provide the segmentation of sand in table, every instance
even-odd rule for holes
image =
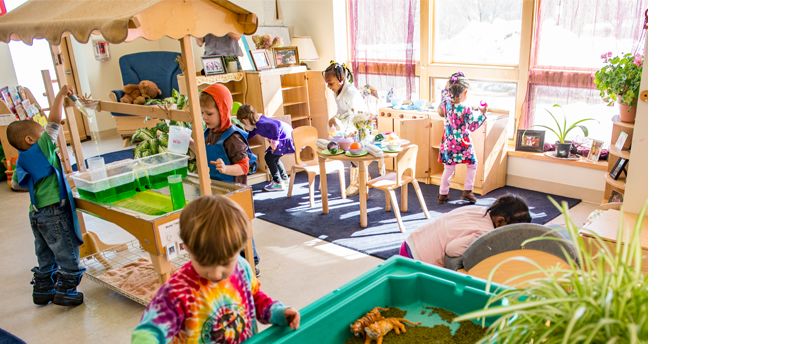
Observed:
[[[108,270],[98,277],[101,280],[144,300],[151,300],[154,296],[161,285],[159,277],[154,270],[150,260],[146,258],[140,258],[135,261],[127,264],[120,267]]]

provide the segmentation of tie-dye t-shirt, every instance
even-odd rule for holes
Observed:
[[[261,291],[259,280],[254,277],[248,264],[242,257],[238,257],[238,262],[233,273],[228,279],[215,283],[200,277],[189,262],[176,271],[166,283],[161,287],[144,312],[142,319],[132,335],[132,343],[242,343],[252,336],[257,325],[256,321],[283,326],[288,325],[284,313],[285,306],[278,301],[274,301]]]

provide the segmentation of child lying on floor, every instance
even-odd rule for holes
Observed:
[[[499,198],[488,208],[472,205],[460,207],[426,223],[411,232],[400,248],[400,255],[442,267],[445,254],[452,257],[461,256],[471,244],[481,236],[499,227],[509,224],[532,222],[527,203],[521,197],[509,194]]]
[[[237,255],[247,243],[248,218],[240,207],[228,198],[216,195],[201,197],[187,205],[180,216],[180,236],[190,255],[191,260],[174,273],[171,277],[159,290],[146,309],[141,321],[132,334],[132,343],[243,343],[257,331],[257,321],[297,329],[300,323],[300,315],[296,310],[270,298],[260,290],[260,282],[254,275],[248,263]]]

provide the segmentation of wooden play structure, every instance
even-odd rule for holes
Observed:
[[[196,90],[197,84],[192,46],[196,39],[212,33],[220,37],[228,33],[251,34],[256,31],[258,20],[255,14],[225,0],[144,0],[140,1],[100,0],[68,1],[31,0],[0,18],[0,42],[18,40],[30,44],[36,39],[45,39],[51,44],[59,85],[71,85],[81,94],[76,82],[78,73],[73,64],[64,64],[72,59],[70,50],[65,48],[70,34],[81,43],[88,42],[92,33],[100,33],[109,43],[116,44],[140,38],[155,40],[167,37],[180,41],[183,63],[188,72],[182,81],[186,90]],[[161,285],[168,278],[177,261],[169,261],[166,246],[172,243],[162,241],[171,236],[166,231],[176,231],[181,209],[158,216],[146,215],[112,205],[98,203],[82,198],[76,194],[76,203],[85,243],[81,248],[81,254],[88,266],[87,275],[92,279],[112,288],[142,304],[149,301],[107,283],[96,277],[110,268],[131,263],[131,259],[149,257]],[[198,162],[207,161],[204,143],[198,92],[188,92],[188,107],[183,110],[92,100],[91,109],[139,116],[188,122],[192,124],[192,135]],[[237,202],[250,218],[254,217],[253,201],[250,188],[242,185],[211,182],[207,163],[198,163],[197,176],[188,176],[184,182],[188,202],[202,195],[221,194]],[[86,230],[86,213],[116,224],[137,238],[138,242],[114,246],[104,244],[93,232]],[[75,112],[79,109],[72,104],[73,108],[68,108],[65,113],[79,172],[85,170],[84,158],[76,129]],[[248,262],[254,267],[252,244],[245,247]],[[67,154],[64,134],[60,134],[59,146],[63,156]],[[65,171],[72,172],[69,164],[64,164]],[[253,229],[248,228],[250,241]]]

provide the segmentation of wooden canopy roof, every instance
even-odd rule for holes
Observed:
[[[34,39],[44,38],[52,45],[58,45],[64,33],[71,33],[80,43],[87,43],[93,31],[99,33],[110,43],[120,43],[142,37],[148,40],[157,40],[163,37],[178,39],[188,35],[202,37],[210,33],[219,36],[229,33],[253,34],[256,30],[258,23],[256,15],[226,0],[30,0],[0,18],[0,42],[19,40],[31,45]]]

